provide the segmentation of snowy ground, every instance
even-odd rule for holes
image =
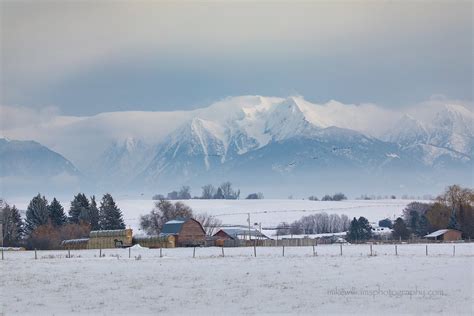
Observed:
[[[344,245],[341,257],[339,245],[320,245],[316,247],[317,256],[313,256],[312,247],[287,247],[283,258],[281,248],[257,248],[257,257],[253,257],[253,248],[225,248],[225,257],[221,256],[221,248],[198,248],[194,259],[192,248],[164,249],[162,259],[157,249],[132,249],[130,260],[126,249],[103,250],[105,257],[99,258],[96,250],[71,251],[72,258],[66,258],[66,251],[38,251],[38,260],[34,260],[34,252],[6,252],[4,261],[0,262],[2,274],[1,293],[1,314],[67,314],[71,313],[90,314],[196,314],[354,314],[431,314],[438,313],[456,315],[473,313],[473,282],[474,244],[455,244],[456,252],[453,257],[453,244],[429,244],[429,256],[425,254],[425,245],[398,245],[398,257],[393,245],[373,245],[374,256],[369,256],[369,245]]]

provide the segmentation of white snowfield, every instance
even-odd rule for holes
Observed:
[[[130,249],[119,249],[103,249],[104,257],[99,258],[99,250],[71,250],[71,258],[66,258],[67,251],[38,251],[36,261],[34,251],[5,252],[5,260],[0,262],[1,272],[1,314],[41,315],[92,314],[118,315],[161,314],[165,315],[254,314],[322,314],[352,315],[409,314],[417,315],[432,314],[473,315],[473,282],[474,244],[468,243],[451,244],[428,244],[428,257],[424,244],[399,244],[395,256],[395,245],[373,245],[374,256],[370,256],[370,245],[342,245],[344,255],[340,256],[340,245],[317,245],[315,257],[312,247],[285,247],[285,257],[280,247],[257,247],[257,257],[253,257],[253,248],[224,248],[224,258],[221,248],[197,248],[193,259],[193,248],[163,249],[162,258],[158,249]]]

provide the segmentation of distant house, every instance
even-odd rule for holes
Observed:
[[[451,229],[441,229],[424,236],[424,238],[435,240],[448,241],[452,241],[461,240],[461,232],[457,230]]]
[[[177,247],[195,246],[199,246],[204,245],[206,233],[202,226],[199,222],[194,219],[190,218],[186,219],[180,218],[176,218],[176,219],[166,222],[163,227],[160,236],[168,236],[172,235],[175,239],[175,243]]]
[[[237,240],[262,239],[270,239],[265,235],[263,234],[259,231],[255,229],[251,229],[249,235],[249,231],[248,229],[240,228],[223,228],[213,235],[213,237],[218,237],[216,238],[221,239],[228,240],[226,239]]]

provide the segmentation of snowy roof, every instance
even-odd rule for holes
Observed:
[[[249,231],[248,229],[238,228],[224,228],[219,231],[222,231],[231,237],[231,238],[236,239],[240,236],[247,236],[249,235]],[[265,238],[269,238],[257,230],[255,229],[250,229],[250,235],[253,236]]]
[[[98,230],[92,231],[90,232],[90,236],[91,238],[96,237],[106,237],[123,236],[127,236],[127,232],[132,230],[130,229],[120,229],[116,230]]]
[[[164,224],[160,235],[179,234],[181,230],[184,223],[190,219],[178,218],[177,218],[167,222]]]
[[[449,229],[441,229],[424,236],[425,238],[436,237],[440,236],[444,234],[449,231],[451,230]]]
[[[60,243],[63,245],[68,244],[78,244],[87,243],[89,240],[89,238],[82,238],[78,239],[74,239],[64,240]]]

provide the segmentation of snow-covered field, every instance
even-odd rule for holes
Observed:
[[[0,301],[2,308],[0,314],[67,314],[72,313],[89,314],[180,314],[330,314],[432,314],[437,313],[457,315],[473,313],[473,284],[474,244],[429,244],[429,256],[425,254],[425,245],[398,244],[398,257],[394,252],[394,245],[373,245],[374,256],[369,256],[369,245],[344,245],[341,257],[339,245],[320,245],[316,247],[317,256],[313,256],[312,247],[287,247],[283,258],[281,247],[257,248],[257,257],[253,257],[253,248],[225,248],[225,257],[221,256],[221,248],[196,248],[196,259],[191,248],[163,249],[162,259],[157,249],[132,249],[130,260],[127,249],[102,250],[105,257],[99,258],[99,250],[70,251],[72,258],[66,258],[67,251],[38,251],[38,260],[34,260],[34,252],[6,252],[4,261],[0,262],[2,277]],[[453,245],[457,251],[453,257]]]

